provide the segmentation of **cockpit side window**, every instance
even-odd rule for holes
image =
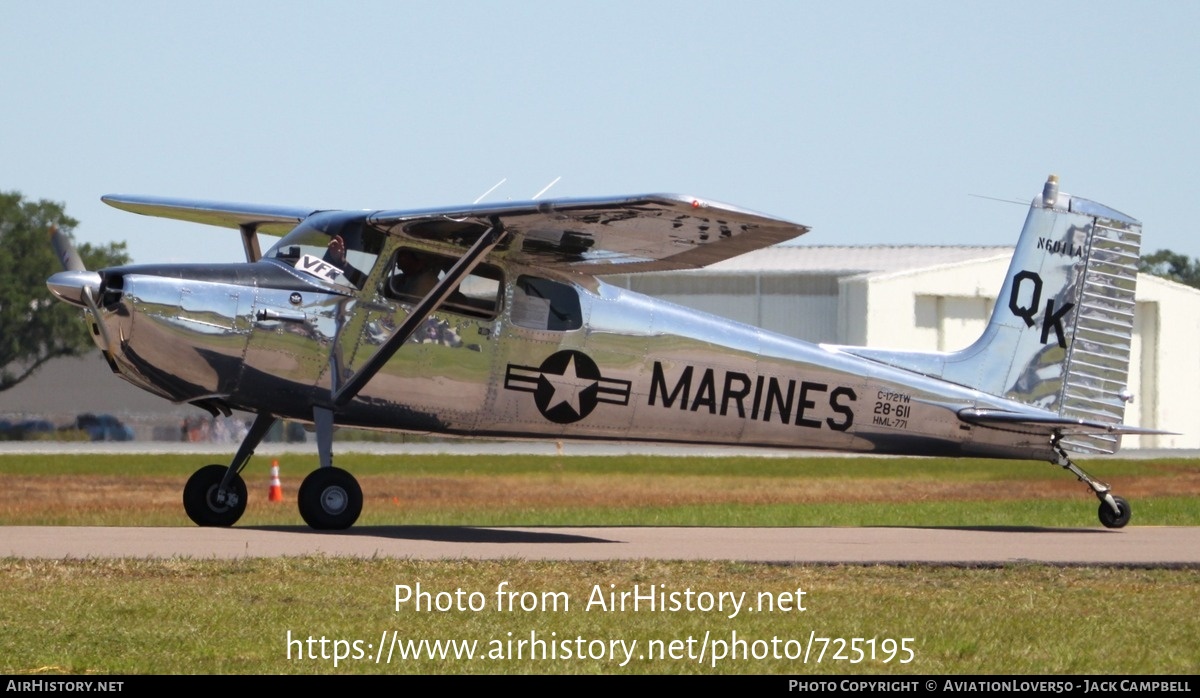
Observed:
[[[579,329],[582,325],[582,313],[577,290],[570,285],[537,277],[524,275],[517,278],[514,292],[511,317],[513,323],[519,326],[534,329],[564,331]]]
[[[394,254],[384,277],[382,290],[385,297],[407,303],[418,303],[457,262],[456,258],[407,247],[400,247]],[[480,264],[460,283],[458,288],[448,297],[440,310],[488,319],[494,318],[498,314],[503,283],[503,276],[499,269],[485,264]]]

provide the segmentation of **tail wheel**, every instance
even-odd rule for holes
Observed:
[[[212,527],[228,527],[237,522],[245,511],[247,499],[247,489],[244,481],[239,474],[234,474],[222,497],[220,493],[220,486],[228,470],[226,466],[214,464],[202,467],[193,474],[186,484],[183,493],[183,504],[188,517],[199,526]]]
[[[319,530],[340,530],[349,528],[355,523],[361,512],[363,501],[362,490],[354,477],[347,471],[334,467],[324,467],[311,472],[303,481],[298,492],[298,505],[301,516],[310,527]]]

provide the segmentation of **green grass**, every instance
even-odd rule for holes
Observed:
[[[1088,489],[1063,470],[1042,462],[963,459],[888,458],[847,458],[456,456],[388,456],[348,453],[335,461],[358,477],[365,495],[361,525],[523,525],[913,526],[1023,526],[1078,527],[1096,525],[1097,502]],[[184,482],[200,464],[222,461],[218,455],[0,455],[0,473],[25,491],[0,492],[0,525],[191,525],[178,502]],[[1200,525],[1200,463],[1177,460],[1114,460],[1091,461],[1089,469],[1132,503],[1135,525]],[[239,525],[301,525],[293,499],[303,477],[318,465],[315,454],[289,454],[279,457],[287,505],[266,503],[271,458],[255,457],[243,473],[251,502]],[[1138,486],[1139,495],[1125,493],[1126,484]]]
[[[626,456],[452,455],[387,455],[348,453],[335,456],[336,464],[352,471],[356,475],[515,475],[569,473],[604,475],[662,475],[851,478],[949,479],[967,481],[1060,480],[1073,478],[1059,467],[1038,461],[1019,461],[907,457],[811,457],[779,458],[630,455]],[[0,473],[17,475],[77,474],[172,475],[190,476],[202,463],[227,462],[233,451],[232,445],[227,455],[123,454],[0,454]],[[1171,474],[1178,471],[1200,472],[1198,462],[1179,459],[1106,459],[1086,462],[1085,468],[1112,480],[1122,476]],[[318,464],[314,447],[312,453],[286,454],[276,458],[304,473]],[[263,471],[274,457],[259,456],[252,458],[248,472]]]
[[[534,673],[1039,674],[1140,674],[1191,673],[1200,659],[1200,621],[1192,603],[1200,590],[1200,571],[1060,568],[1021,565],[997,568],[826,566],[815,567],[655,561],[591,563],[365,560],[313,557],[275,560],[201,561],[0,561],[5,632],[0,635],[0,673]],[[611,611],[586,605],[596,591],[631,591],[635,585],[681,592],[745,592],[748,605],[764,594],[793,602],[792,610],[724,612]],[[377,646],[394,630],[400,639],[477,641],[477,652],[501,649],[498,657],[375,661]],[[621,667],[623,657],[547,658],[515,657],[516,642],[532,635],[545,640],[592,640],[636,642],[633,660]],[[417,610],[412,602],[396,605],[396,585],[417,586],[428,593],[479,592],[483,610]],[[526,610],[497,610],[495,592],[502,582],[530,601]],[[837,660],[838,639],[874,639],[876,659],[855,656],[848,641]],[[678,640],[676,658],[646,655],[654,641],[664,650]],[[737,637],[760,656],[729,656]],[[794,656],[810,643],[810,634],[833,641],[812,643],[808,664]],[[913,653],[883,652],[885,638],[905,644]],[[557,608],[541,604],[542,592],[557,593]],[[699,660],[701,641],[707,633],[706,660]],[[345,655],[334,665],[335,650]]]

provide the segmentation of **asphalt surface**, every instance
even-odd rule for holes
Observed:
[[[138,558],[230,559],[313,555],[431,559],[615,560],[637,559],[716,560],[779,563],[996,565],[1029,562],[1071,565],[1161,566],[1200,566],[1200,527],[1129,527],[1124,529],[956,528],[720,528],[684,527],[495,528],[414,526],[356,527],[344,532],[315,532],[304,527],[224,528],[158,527],[48,527],[4,526],[0,556],[49,559]]]

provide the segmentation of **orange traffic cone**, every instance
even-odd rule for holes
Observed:
[[[269,493],[269,501],[274,502],[281,502],[283,499],[279,470],[278,460],[273,460],[271,468],[271,477]]]

